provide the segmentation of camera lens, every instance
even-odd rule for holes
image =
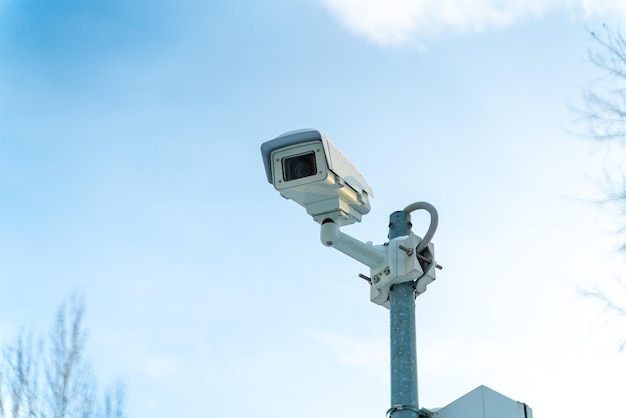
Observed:
[[[283,158],[282,162],[283,166],[283,181],[290,181],[315,175],[317,171],[314,152],[309,152],[304,154]]]

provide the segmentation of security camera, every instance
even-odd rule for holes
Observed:
[[[362,216],[370,211],[369,196],[373,196],[372,190],[362,176],[343,154],[333,145],[323,133],[317,130],[304,129],[288,132],[262,144],[261,150],[268,181],[278,190],[283,197],[290,199],[303,206],[316,222],[321,224],[326,220],[331,220],[339,225],[347,225],[361,221]]]

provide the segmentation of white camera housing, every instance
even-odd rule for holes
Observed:
[[[363,177],[343,154],[332,144],[321,131],[309,129],[288,132],[262,144],[261,149],[268,182],[274,185],[283,197],[293,200],[305,208],[315,221],[321,224],[324,220],[329,219],[339,225],[347,225],[361,221],[362,216],[370,211],[369,197],[374,195],[372,190]]]

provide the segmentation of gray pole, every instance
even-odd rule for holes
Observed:
[[[415,293],[413,281],[393,285],[390,291],[390,338],[391,360],[391,408],[388,414],[394,418],[419,418],[419,412],[417,374],[415,307]],[[410,234],[411,227],[410,214],[405,211],[398,211],[390,214],[389,235],[390,239]]]

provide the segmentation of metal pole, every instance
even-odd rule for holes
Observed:
[[[390,291],[390,334],[391,364],[391,408],[388,415],[394,418],[419,418],[419,412],[417,374],[415,307],[415,290],[412,281],[393,285]],[[405,211],[398,211],[390,214],[389,235],[390,239],[409,234],[412,226],[409,213]]]

